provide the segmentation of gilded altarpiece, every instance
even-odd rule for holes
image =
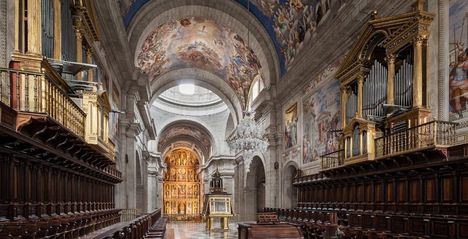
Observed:
[[[189,220],[198,218],[200,214],[200,182],[197,174],[197,170],[199,166],[198,159],[193,151],[185,149],[176,149],[167,154],[165,160],[167,167],[164,182],[164,212],[171,218],[177,220]]]

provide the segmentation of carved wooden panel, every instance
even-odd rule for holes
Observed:
[[[462,176],[461,182],[460,189],[462,193],[460,194],[462,195],[461,200],[464,202],[468,202],[468,175],[464,175],[466,176]]]
[[[442,179],[442,201],[447,202],[452,202],[454,198],[453,197],[454,188],[452,187],[454,186],[453,183],[454,182],[453,177],[447,176],[443,178]]]
[[[420,182],[418,178],[414,178],[410,180],[410,202],[419,202],[420,198]]]
[[[401,203],[406,201],[406,181],[399,181],[397,184],[397,200],[400,204]]]
[[[426,199],[425,197],[426,202],[432,202],[436,201],[436,192],[435,194],[436,188],[436,182],[435,178],[429,178],[425,180],[425,189]]]

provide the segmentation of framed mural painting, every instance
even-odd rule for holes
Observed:
[[[468,1],[464,0],[450,0],[449,19],[450,28],[449,43],[450,50],[449,55],[450,66],[449,83],[449,89],[450,117],[451,121],[468,117]]]
[[[332,131],[340,128],[340,110],[339,81],[334,78],[332,73],[337,69],[332,64],[331,69],[327,70],[324,79],[320,79],[320,83],[319,86],[308,89],[302,100],[303,108],[303,124],[302,157],[304,164],[310,163],[319,160],[321,155],[338,150],[338,143],[337,135]]]
[[[284,135],[285,149],[288,149],[296,145],[297,145],[297,131],[298,115],[297,102],[296,102],[285,111],[285,128]]]

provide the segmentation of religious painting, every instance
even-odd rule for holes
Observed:
[[[285,111],[285,125],[284,136],[285,148],[288,149],[296,145],[297,143],[297,130],[298,116],[297,103],[295,103]]]
[[[303,131],[302,154],[304,164],[319,160],[321,155],[338,150],[338,139],[336,134],[332,130],[340,128],[340,98],[339,81],[333,78],[333,73],[337,69],[336,64],[328,68],[318,77],[319,85],[314,85],[318,82],[314,82],[313,86],[309,88],[303,99]]]
[[[450,118],[454,120],[468,117],[468,1],[464,0],[452,0],[450,3],[450,14],[449,18],[450,30],[449,42],[450,52],[449,56],[450,58],[449,93],[450,105]]]
[[[281,55],[284,59],[286,66],[290,66],[297,54],[311,37],[316,30],[317,25],[330,8],[330,0],[313,0],[309,1],[297,0],[253,0],[254,5],[271,21],[275,35],[275,38],[281,49]]]
[[[253,50],[249,47],[249,43],[245,41],[237,34],[224,26],[220,25],[214,21],[198,17],[191,17],[169,21],[150,32],[137,54],[136,62],[136,66],[149,75],[150,79],[154,79],[172,70],[183,68],[196,67],[211,72],[225,80],[233,89],[239,97],[241,103],[246,104],[246,102],[250,86],[254,79],[262,77],[260,62]]]

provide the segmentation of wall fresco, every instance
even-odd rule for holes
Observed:
[[[449,77],[450,101],[450,117],[452,120],[464,118],[468,117],[468,36],[468,1],[464,0],[452,0],[450,3],[450,16],[449,20],[450,28],[450,73]]]
[[[285,112],[285,129],[284,134],[285,148],[288,149],[296,145],[297,145],[297,141],[298,137],[297,135],[298,131],[297,129],[298,123],[298,114],[297,103],[294,103],[293,105],[288,108]]]
[[[337,135],[330,130],[340,129],[340,100],[339,81],[333,78],[333,74],[337,69],[338,64],[334,64],[325,70],[316,80],[312,81],[302,101],[303,107],[303,129],[302,156],[304,164],[320,159],[320,156],[326,153],[334,151],[338,149],[338,142]],[[323,81],[323,84],[315,85]]]

